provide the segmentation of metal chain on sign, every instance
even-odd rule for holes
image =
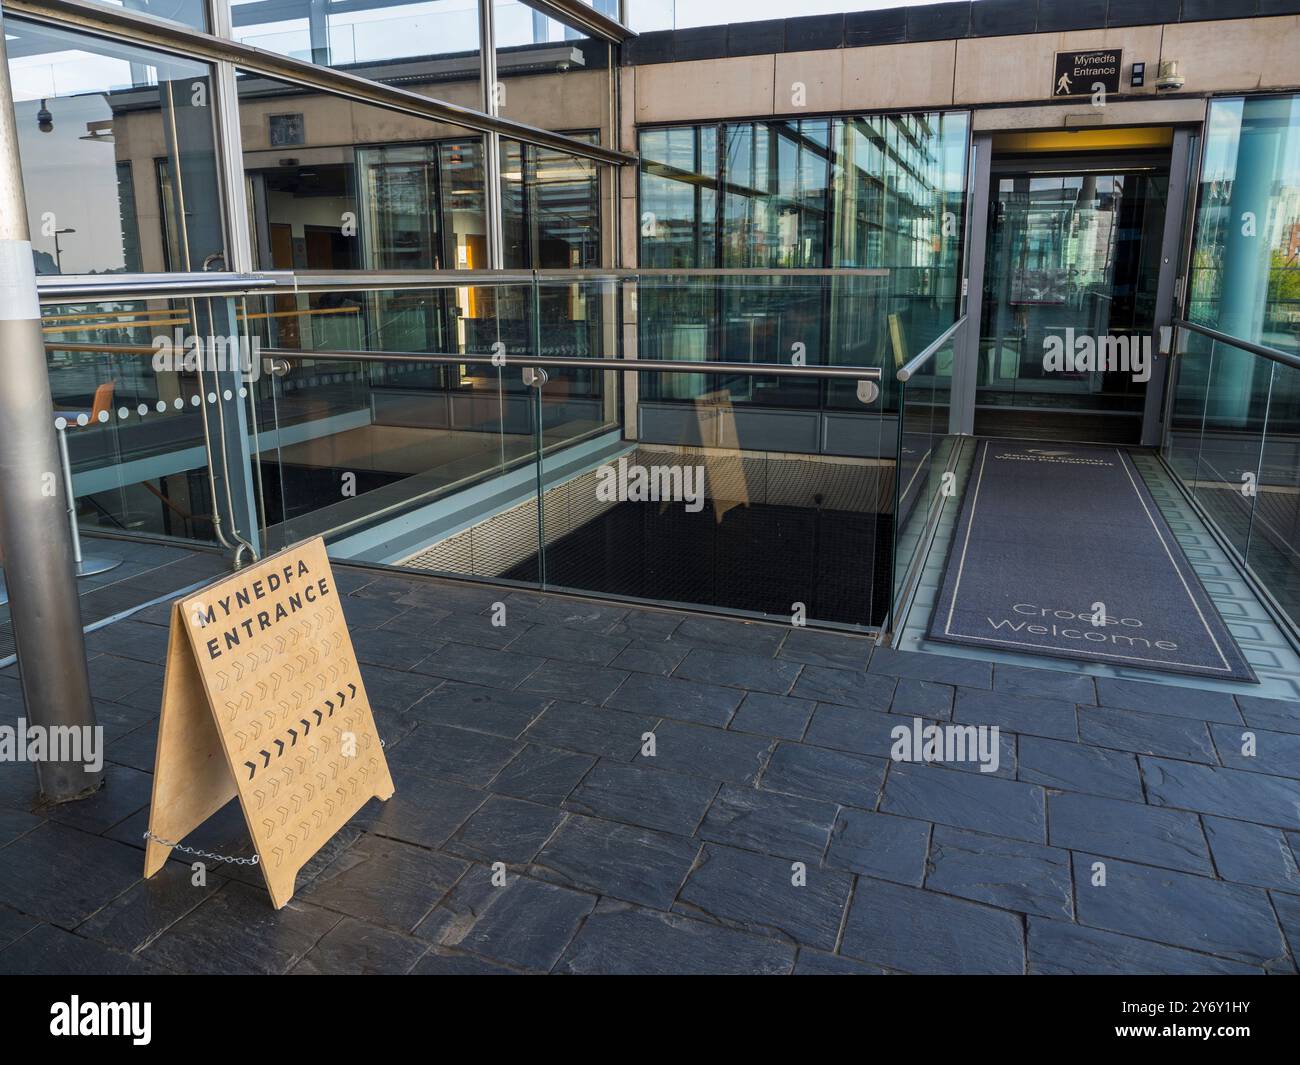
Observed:
[[[151,840],[162,845],[193,855],[214,861],[238,865],[257,865],[260,860],[260,855],[255,854],[251,857],[239,857],[225,856],[186,846],[176,842],[166,840],[153,834],[146,830],[142,835],[147,840]]]

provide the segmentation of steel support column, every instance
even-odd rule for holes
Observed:
[[[32,726],[80,730],[82,755],[95,727],[73,561],[73,550],[51,400],[19,152],[19,142],[0,15],[0,350],[3,354],[4,381],[0,386],[0,543],[27,714]],[[51,743],[36,770],[43,798],[62,802],[91,793],[102,785],[102,771],[88,772],[84,761],[51,758],[56,749]]]

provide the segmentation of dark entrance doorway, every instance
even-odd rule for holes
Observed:
[[[977,435],[1124,444],[1139,444],[1148,380],[1156,370],[1154,333],[1170,177],[1168,154],[1088,152],[1050,158],[994,156],[991,170],[973,427]]]

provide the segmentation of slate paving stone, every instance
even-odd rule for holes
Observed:
[[[825,860],[828,865],[872,877],[920,887],[925,875],[931,825],[923,821],[843,807],[837,814]]]
[[[434,948],[424,955],[411,971],[412,975],[520,975],[517,971],[471,954],[454,952],[439,948]]]
[[[510,739],[516,738],[540,715],[550,702],[547,697],[454,681],[446,681],[411,706],[407,712],[423,721],[482,732]]]
[[[391,622],[409,612],[410,608],[402,604],[376,598],[367,598],[342,594],[340,604],[350,631],[354,633],[361,629],[377,629]],[[424,630],[416,630],[415,635],[422,635]]]
[[[0,809],[0,848],[31,831],[43,823],[43,818],[25,811],[9,809]]]
[[[0,973],[8,975],[67,975],[73,973],[91,973],[101,976],[124,976],[158,974],[159,969],[133,956],[49,925],[41,924],[0,951]]]
[[[158,725],[156,720],[141,725],[136,729],[106,744],[104,755],[106,761],[152,775],[155,766],[156,744]]]
[[[420,766],[409,768],[389,762],[396,793],[386,801],[372,800],[358,813],[356,823],[369,832],[425,847],[438,847],[456,831],[488,797],[485,792],[460,784],[427,776]]]
[[[746,654],[737,654],[706,648],[693,648],[673,673],[675,677],[779,695],[789,694],[791,688],[803,667],[798,663]]]
[[[1046,831],[1043,790],[1037,786],[997,778],[989,774],[969,773],[920,764],[894,763],[888,769],[880,811],[1036,843],[1046,843]]]
[[[885,775],[886,762],[837,751],[786,742],[778,745],[763,774],[761,789],[805,796],[869,810],[876,807]]]
[[[840,953],[884,967],[910,973],[1020,974],[1024,967],[1024,946],[1020,916],[916,888],[863,877],[859,880],[844,928]]]
[[[469,863],[395,840],[368,835],[339,856],[296,896],[299,900],[402,932],[410,932],[466,871]]]
[[[653,731],[658,721],[656,717],[574,703],[556,701],[525,732],[523,739],[538,744],[625,761],[633,759],[642,747],[644,735]]]
[[[846,873],[816,868],[803,869],[803,882],[797,884],[790,860],[712,844],[704,846],[699,859],[683,886],[674,910],[718,920],[758,934],[780,936],[795,942],[829,951],[834,949],[854,878]]]
[[[350,634],[357,661],[364,666],[368,664],[408,672],[424,659],[439,650],[444,644],[403,629],[357,629]]]
[[[790,694],[801,698],[863,710],[883,713],[888,711],[897,682],[892,677],[818,666],[806,666],[800,674]]]
[[[93,697],[118,702],[129,701],[132,697],[145,700],[141,708],[159,708],[161,703],[162,668],[160,664],[140,662],[110,654],[98,654],[88,660],[88,668],[91,693]],[[138,701],[128,705],[141,705]]]
[[[427,950],[427,944],[419,940],[345,916],[290,970],[295,975],[399,975],[408,973]]]
[[[717,618],[687,617],[677,626],[671,637],[673,641],[701,647],[709,647],[730,652],[737,652],[760,657],[774,657],[788,633],[785,628],[773,625],[735,621]]]
[[[826,847],[836,814],[836,804],[806,798],[733,785],[724,784],[708,810],[698,834],[702,839],[795,860],[819,862]]]
[[[1086,927],[1062,921],[1030,916],[1027,922],[1028,973],[1043,975],[1098,974],[1125,975],[1194,975],[1213,974],[1236,975],[1260,974],[1262,968],[1127,936]]]
[[[666,678],[634,673],[604,702],[607,707],[723,727],[727,725],[745,694],[735,689],[674,678]]]
[[[1131,753],[1094,748],[1083,743],[1075,743],[1025,736],[1018,743],[1018,780],[1053,788],[1142,802],[1143,793],[1137,758]]]
[[[1214,764],[1218,762],[1206,723],[1188,719],[1101,707],[1080,707],[1079,714],[1081,740],[1091,746]]]
[[[545,660],[537,656],[519,655],[507,650],[499,650],[457,643],[448,643],[413,666],[415,672],[443,678],[505,689],[515,689],[526,678],[545,665]]]
[[[774,743],[769,739],[745,735],[722,729],[665,719],[655,729],[655,754],[649,758],[638,749],[638,761],[643,764],[718,781],[752,784],[767,763]]]
[[[867,638],[854,637],[804,628],[792,628],[780,648],[777,658],[805,664],[857,670],[866,670],[875,643]]]
[[[951,719],[955,690],[953,686],[908,678],[900,678],[897,683],[889,709],[891,713],[937,719]]]
[[[1049,838],[1053,845],[1167,868],[1213,876],[1213,870],[1199,818],[1190,813],[1108,798],[1071,793],[1057,793],[1048,796]]]
[[[1279,892],[1269,892],[1280,924],[1291,949],[1293,958],[1300,957],[1300,896]]]
[[[1285,961],[1287,951],[1265,891],[1180,872],[1154,868],[1077,852],[1073,856],[1078,923],[1213,954],[1243,962],[1268,965]],[[1092,886],[1092,865],[1100,860],[1105,862],[1106,886]]]
[[[461,613],[452,613],[436,619],[430,619],[425,630],[429,638],[444,643],[457,643],[486,648],[506,648],[533,627],[524,621],[512,619],[507,609],[504,625],[493,625],[493,614]],[[399,618],[392,626],[400,626],[403,620]]]
[[[470,612],[482,611],[503,598],[501,589],[474,586],[470,584],[416,580],[406,576],[383,576],[370,581],[350,594],[363,598],[380,598],[409,607],[459,610]]]
[[[530,866],[529,875],[579,889],[660,909],[669,909],[701,849],[700,842],[639,827],[572,814],[549,840]]]
[[[607,635],[614,637],[626,637],[632,640],[649,643],[668,641],[674,632],[688,615],[666,611],[644,610],[633,608],[628,610],[625,616],[608,631]],[[686,652],[682,650],[683,657]]]
[[[548,972],[558,961],[586,917],[596,905],[595,896],[515,874],[506,874],[503,887],[495,885],[491,868],[477,865],[416,929],[417,936],[443,947],[456,947],[495,961],[537,972]]]
[[[597,760],[593,757],[529,744],[489,783],[488,790],[547,805],[558,806],[569,796]]]
[[[121,658],[131,659],[160,665],[165,662],[168,649],[169,635],[168,630],[131,619],[124,619],[86,634],[85,641],[88,651],[113,654]]]
[[[438,686],[439,681],[431,677],[399,671],[372,665],[361,665],[360,670],[372,709],[377,713],[389,712],[395,714],[402,714],[423,697]]]
[[[684,646],[662,641],[654,644],[646,643],[634,643],[626,647],[608,664],[613,668],[662,676],[668,676],[677,668],[690,649]]]
[[[492,780],[519,751],[520,744],[498,737],[472,731],[425,723],[420,725],[399,745],[387,754],[390,765],[476,787],[482,787]]]
[[[1225,880],[1300,894],[1300,876],[1294,851],[1284,833],[1276,829],[1240,821],[1208,816],[1204,816],[1202,820],[1218,874]]]
[[[158,718],[160,707],[146,709],[128,706],[103,700],[93,699],[96,724],[103,728],[104,741],[107,750],[114,742],[143,725]]]
[[[1236,724],[1242,722],[1231,694],[1187,687],[1105,678],[1096,678],[1098,703],[1103,706],[1146,713],[1190,718],[1200,721],[1215,721]]]
[[[1068,850],[984,835],[938,824],[934,830],[930,846],[925,887],[930,890],[982,902],[1016,912],[1068,919],[1073,915],[1071,870]]]
[[[1214,746],[1223,765],[1246,771],[1296,778],[1300,778],[1300,735],[1247,727],[1224,725],[1211,725],[1210,730],[1213,736]],[[1253,736],[1253,754],[1246,754],[1247,746],[1247,733]]]
[[[807,949],[801,949],[792,975],[832,976],[837,975],[882,975],[888,971],[850,958]]]
[[[140,881],[76,928],[77,934],[130,953],[141,949],[216,892],[225,882],[225,878],[217,874],[220,865],[211,862],[201,884],[195,884],[195,875],[189,864],[168,861],[159,872],[149,879]]]
[[[886,647],[877,647],[867,668],[873,673],[968,687],[992,688],[992,663],[925,653],[908,652]]]
[[[831,704],[818,703],[804,737],[805,744],[869,755],[875,757],[888,758],[894,743],[893,730],[900,727],[910,727],[908,721],[898,715],[879,713]]]
[[[1249,726],[1300,735],[1300,702],[1239,695],[1236,699],[1243,718]]]
[[[138,850],[61,824],[47,822],[0,849],[0,900],[19,910],[70,930],[132,886],[140,877],[142,864]]]
[[[624,620],[628,613],[627,607],[596,603],[568,597],[521,592],[513,592],[506,598],[507,620],[572,628],[595,634],[607,634],[611,628]]]
[[[604,703],[629,676],[636,676],[625,671],[604,667],[546,661],[520,685],[521,690],[540,693],[556,699],[596,704]]]
[[[266,974],[286,972],[342,919],[341,915],[293,899],[278,911],[273,906],[265,889],[231,881],[148,945],[138,956],[142,961],[185,973],[208,974]]]
[[[1144,757],[1139,757],[1149,804],[1174,807],[1291,829],[1300,828],[1300,781],[1228,768],[1218,768],[1192,763]]]
[[[528,863],[564,820],[565,815],[557,809],[503,796],[490,796],[442,848],[448,853],[470,860],[491,864],[498,861],[514,865]]]
[[[995,663],[993,675],[993,689],[1011,694],[1061,700],[1076,704],[1096,704],[1096,688],[1092,677],[1082,674],[999,663]]]
[[[982,725],[997,725],[1000,729],[1020,734],[1035,735],[1054,739],[1073,740],[1079,738],[1074,704],[1063,701],[1011,694],[1006,692],[957,687],[953,721]]]
[[[602,636],[595,633],[553,625],[537,624],[521,635],[510,644],[510,651],[517,653],[530,654],[549,659],[599,666],[609,665],[630,642],[625,638],[614,638]]]
[[[564,804],[564,809],[590,816],[622,822],[685,836],[694,834],[720,787],[717,782],[643,766],[619,763],[601,759]]]
[[[12,943],[42,923],[31,915],[23,914],[4,905],[0,905],[0,949]]]
[[[749,692],[727,726],[734,731],[794,740],[801,739],[812,716],[816,704],[811,700],[779,696],[758,692]]]
[[[556,968],[555,972],[596,975],[645,974],[655,975],[692,974],[775,975],[788,974],[794,965],[794,948],[788,944],[697,919],[652,910],[604,899],[586,921]]]

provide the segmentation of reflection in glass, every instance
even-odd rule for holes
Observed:
[[[200,270],[208,258],[224,256],[225,242],[214,145],[209,66],[140,48],[7,18],[5,26],[31,234],[37,274],[74,274]]]
[[[1208,120],[1190,275],[1188,318],[1242,339],[1300,353],[1300,96],[1260,96],[1212,100]],[[1258,363],[1240,361],[1224,381],[1229,388],[1221,408],[1243,417],[1253,388],[1245,374]]]

